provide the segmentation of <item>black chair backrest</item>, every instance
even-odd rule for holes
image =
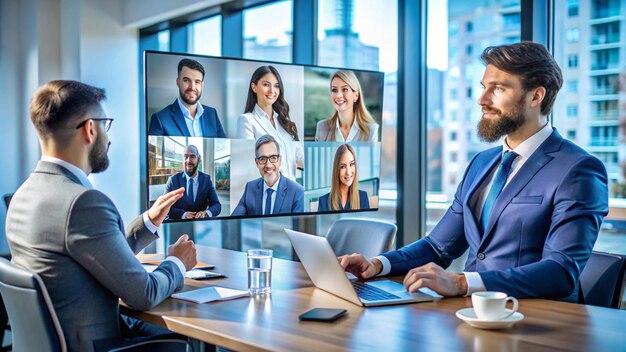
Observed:
[[[624,291],[624,285],[626,278],[626,256],[615,254],[593,251],[580,277],[580,287],[582,295],[582,303],[593,305],[619,309]]]
[[[62,330],[46,289],[40,277],[23,269],[0,257],[0,291],[11,322],[13,351],[67,351],[66,345]]]
[[[328,232],[326,237],[337,256],[355,253],[359,253],[368,258],[378,255],[391,249],[397,230],[397,225],[390,223],[376,220],[364,219],[338,219],[331,227]]]

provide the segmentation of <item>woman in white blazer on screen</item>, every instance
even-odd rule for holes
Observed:
[[[376,142],[379,140],[378,136],[379,126],[374,120],[365,105],[361,87],[357,77],[352,71],[340,70],[332,74],[330,86],[330,93],[331,102],[335,111],[332,117],[318,122],[316,128],[315,141],[350,142],[356,142],[360,141],[367,142]]]
[[[266,134],[273,136],[280,145],[282,161],[281,170],[283,175],[295,181],[297,168],[303,169],[304,153],[302,144],[299,140],[296,124],[289,117],[289,106],[284,97],[284,90],[280,73],[272,66],[261,66],[255,70],[251,78],[248,93],[244,114],[239,116],[237,126],[237,138],[255,140]]]

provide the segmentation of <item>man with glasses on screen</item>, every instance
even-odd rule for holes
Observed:
[[[258,215],[285,214],[304,212],[304,192],[302,186],[286,177],[283,176],[280,172],[281,159],[280,148],[276,140],[270,135],[263,135],[255,142],[255,163],[260,173],[261,177],[247,183],[239,203],[232,213],[231,216]]]
[[[220,138],[227,138],[216,111],[213,107],[203,105],[199,102],[204,85],[204,78],[205,72],[204,68],[198,61],[186,58],[181,60],[178,65],[178,75],[175,81],[179,91],[179,97],[170,105],[152,115],[150,120],[148,134],[156,136],[215,137]]]
[[[107,169],[109,162],[107,154],[110,143],[107,133],[113,120],[105,114],[101,103],[106,97],[104,90],[78,82],[58,80],[47,83],[36,92],[30,104],[30,115],[38,135],[42,152],[42,157],[35,170],[14,195],[7,214],[6,233],[14,263],[41,277],[48,291],[70,351],[93,351],[93,341],[104,339],[120,340],[124,337],[158,335],[169,331],[119,314],[119,298],[134,309],[143,310],[152,308],[183,287],[185,272],[196,264],[196,249],[186,234],[167,249],[168,258],[151,273],[147,273],[134,255],[157,238],[156,232],[174,202],[183,196],[183,187],[161,196],[149,210],[137,218],[124,230],[120,214],[111,200],[104,194],[94,189],[87,177],[91,173],[98,173]]]
[[[168,180],[166,186],[166,193],[182,187],[186,187],[185,195],[174,203],[169,212],[169,218],[174,220],[183,219],[203,219],[219,215],[221,211],[221,204],[211,178],[208,174],[198,171],[198,168],[202,161],[199,151],[194,145],[190,145],[185,148],[184,155],[184,171],[173,175]]]
[[[504,137],[502,145],[477,154],[468,166],[450,208],[428,236],[398,250],[389,252],[369,260],[360,255],[343,256],[340,263],[348,271],[362,278],[368,278],[379,275],[405,275],[404,285],[411,293],[425,286],[445,296],[467,295],[479,291],[501,291],[516,297],[533,297],[576,302],[578,298],[579,277],[590,255],[598,234],[603,217],[608,213],[607,173],[602,162],[559,134],[550,124],[548,118],[562,82],[561,70],[545,47],[531,41],[486,48],[481,57],[486,66],[481,84],[484,90],[478,100],[484,114],[478,126],[478,135],[484,141],[495,142]],[[443,271],[454,260],[469,250],[464,274]]]

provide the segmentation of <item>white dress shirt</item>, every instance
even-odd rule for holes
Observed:
[[[40,160],[43,161],[53,163],[58,165],[66,169],[72,174],[79,179],[79,181],[84,187],[89,189],[93,189],[93,187],[89,180],[88,181],[87,175],[83,170],[72,164],[60,159],[53,157],[44,155]],[[158,227],[151,222],[148,216],[148,212],[147,211],[143,213],[142,217],[144,224],[148,230],[157,235]],[[174,262],[184,276],[186,272],[186,268],[180,259],[174,256],[169,256],[164,260],[169,260]]]
[[[548,122],[543,128],[530,137],[513,149],[508,146],[505,138],[503,141],[503,152],[512,151],[519,155],[513,162],[511,166],[511,170],[504,187],[506,187],[512,179],[518,172],[525,163],[546,139],[547,140],[554,130]],[[483,207],[490,189],[492,185],[498,168],[494,167],[490,174],[476,192],[470,201],[470,204],[477,204],[472,210],[476,219],[480,219]],[[465,295],[470,295],[475,292],[483,291],[487,290],[478,272],[463,272],[467,282],[468,289]],[[387,258],[381,255],[374,257],[382,263],[382,269],[378,276],[387,275],[391,269],[391,264]]]
[[[191,137],[203,137],[201,122],[201,118],[203,114],[204,109],[202,105],[198,101],[196,104],[196,113],[194,117],[191,116],[190,111],[186,107],[181,101],[179,96],[177,101],[185,119],[185,122],[190,133]]]
[[[275,204],[276,197],[278,189],[278,186],[280,182],[280,175],[277,181],[276,181],[272,187],[268,186],[265,182],[264,180],[263,185],[263,191],[262,210],[262,214],[265,215],[265,206],[267,198],[267,189],[271,189],[275,192],[272,192],[270,203],[270,214],[273,213],[273,209]]]
[[[294,140],[292,135],[287,132],[281,125],[278,120],[278,114],[274,112],[273,117],[276,128],[271,123],[268,115],[256,104],[252,112],[243,114],[239,116],[236,138],[244,139],[255,140],[263,135],[268,134],[275,138],[280,147],[280,153],[282,161],[280,170],[282,174],[295,182],[297,169],[299,167],[303,168],[304,162],[304,151],[302,142]]]
[[[192,182],[193,196],[193,203],[197,199],[199,186],[199,171],[198,171],[195,176],[191,178]],[[190,177],[188,176],[186,172],[182,172],[185,177],[185,188],[189,187],[187,186],[189,182]],[[213,217],[212,213],[207,209],[203,210],[206,212],[209,217]],[[185,219],[188,212],[184,212],[182,216],[183,219]],[[189,191],[190,190],[186,189],[187,196],[189,195]]]
[[[359,129],[356,120],[356,115],[347,137],[348,138],[344,138],[340,128],[339,119],[336,120],[336,127],[335,136],[336,142],[340,142],[344,143],[349,142],[356,142],[361,141],[361,137],[362,133]],[[375,123],[368,124],[369,130],[368,142],[378,142],[378,134],[379,124]]]

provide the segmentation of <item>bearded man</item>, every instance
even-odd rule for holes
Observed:
[[[280,170],[282,159],[280,152],[280,146],[274,137],[270,135],[262,135],[255,143],[255,163],[261,177],[246,183],[244,191],[237,206],[230,215],[235,216],[285,214],[299,213],[304,211],[304,191],[302,186],[288,178],[283,176]]]
[[[221,204],[210,176],[197,170],[202,161],[201,156],[196,146],[190,145],[185,148],[184,157],[184,171],[172,175],[168,180],[166,186],[166,194],[178,188],[185,187],[185,195],[176,201],[172,206],[169,212],[169,219],[173,220],[202,219],[214,217],[220,214],[221,210]]]
[[[602,162],[560,135],[550,124],[548,118],[562,83],[561,70],[545,47],[530,41],[508,45],[489,47],[481,55],[486,67],[481,84],[484,89],[478,101],[483,113],[478,129],[479,138],[492,143],[503,137],[502,145],[477,154],[468,166],[450,207],[429,235],[411,244],[369,260],[358,254],[341,257],[341,263],[345,270],[363,279],[375,276],[405,274],[404,285],[411,293],[425,286],[444,296],[468,295],[478,291],[500,291],[516,297],[533,297],[574,302],[578,299],[579,277],[591,253],[603,218],[608,212],[607,174]],[[468,249],[469,253],[463,274],[443,271],[452,261],[464,254]]]
[[[179,90],[179,96],[173,103],[157,113],[153,114],[149,122],[148,134],[156,136],[214,137],[221,138],[227,138],[224,131],[215,108],[198,103],[203,91],[205,70],[203,66],[196,60],[186,58],[181,60],[178,65],[178,75],[176,79],[176,84]]]

